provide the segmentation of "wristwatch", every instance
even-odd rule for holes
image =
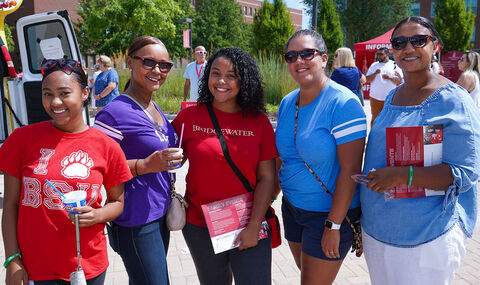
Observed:
[[[331,230],[339,230],[341,226],[341,224],[337,224],[332,221],[328,219],[326,219],[324,223],[325,228],[327,228]]]

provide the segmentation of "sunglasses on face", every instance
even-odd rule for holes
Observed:
[[[401,36],[393,38],[390,41],[392,45],[393,48],[397,50],[401,50],[405,48],[407,45],[409,41],[413,47],[416,48],[420,48],[424,47],[427,43],[430,38],[433,42],[437,39],[435,37],[428,35],[416,35],[409,37]]]
[[[195,54],[201,55],[205,55],[208,53],[205,51],[196,51]]]
[[[145,58],[138,56],[132,56],[132,58],[137,59],[142,61],[142,64],[144,68],[148,70],[152,70],[156,67],[158,66],[158,67],[161,72],[168,73],[171,69],[173,67],[173,63],[172,62],[158,61],[149,58]]]
[[[284,54],[284,58],[287,63],[292,63],[296,62],[299,56],[303,60],[309,61],[313,59],[316,54],[320,54],[324,53],[316,49],[303,49],[305,50],[297,51],[289,51]]]
[[[66,74],[70,76],[72,72],[82,75],[82,68],[81,64],[77,61],[72,59],[44,59],[41,64],[41,73],[43,77],[45,77],[51,73],[55,71],[60,70]]]

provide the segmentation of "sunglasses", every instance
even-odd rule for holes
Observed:
[[[413,47],[416,48],[420,48],[424,47],[427,43],[430,38],[433,42],[437,39],[435,37],[428,35],[416,35],[409,37],[401,36],[393,38],[390,41],[394,50],[401,50],[405,48],[407,45],[409,41]]]
[[[204,55],[208,54],[207,53],[206,51],[196,51],[195,54]]]
[[[67,74],[68,75],[72,75],[70,74],[75,73],[83,76],[84,74],[81,64],[77,61],[72,59],[44,59],[41,64],[41,68],[40,70],[43,77],[45,77],[51,73],[55,71],[60,70]]]
[[[292,63],[296,62],[299,56],[300,56],[302,60],[304,60],[309,61],[313,59],[316,54],[321,54],[325,53],[315,49],[303,49],[305,50],[297,51],[289,51],[284,54],[284,58],[287,63]]]
[[[152,70],[156,67],[158,66],[158,67],[161,72],[168,73],[171,69],[173,67],[173,63],[172,62],[158,61],[149,58],[145,58],[138,56],[132,56],[132,58],[137,59],[142,61],[142,64],[144,68],[148,70]]]

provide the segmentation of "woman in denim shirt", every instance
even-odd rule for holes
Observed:
[[[465,253],[465,239],[472,236],[476,218],[476,187],[479,172],[480,140],[480,116],[467,92],[447,79],[433,72],[430,68],[430,60],[441,44],[439,36],[430,21],[421,17],[410,17],[398,23],[393,32],[391,41],[396,62],[405,74],[405,82],[390,93],[385,102],[385,106],[372,127],[368,141],[365,159],[364,172],[370,180],[367,186],[362,185],[361,189],[362,223],[365,254],[372,284],[437,284],[449,284],[453,279],[455,270],[459,268],[461,260]],[[441,125],[443,129],[443,146],[441,164],[425,167],[419,166],[387,167],[386,154],[386,127],[427,126]],[[413,198],[386,198],[385,192],[393,187],[404,186],[432,188],[435,196]]]

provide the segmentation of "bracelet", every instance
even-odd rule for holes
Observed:
[[[21,254],[18,252],[16,252],[10,255],[10,256],[6,258],[5,262],[3,263],[3,267],[6,268],[7,268],[10,263],[15,259],[18,257],[22,258],[21,257]]]
[[[413,185],[412,184],[414,173],[414,169],[412,165],[410,165],[409,168],[408,179],[407,183],[407,187],[409,188]]]
[[[137,165],[139,160],[138,158],[135,162],[134,168],[135,172],[135,176],[139,176],[138,173]]]

